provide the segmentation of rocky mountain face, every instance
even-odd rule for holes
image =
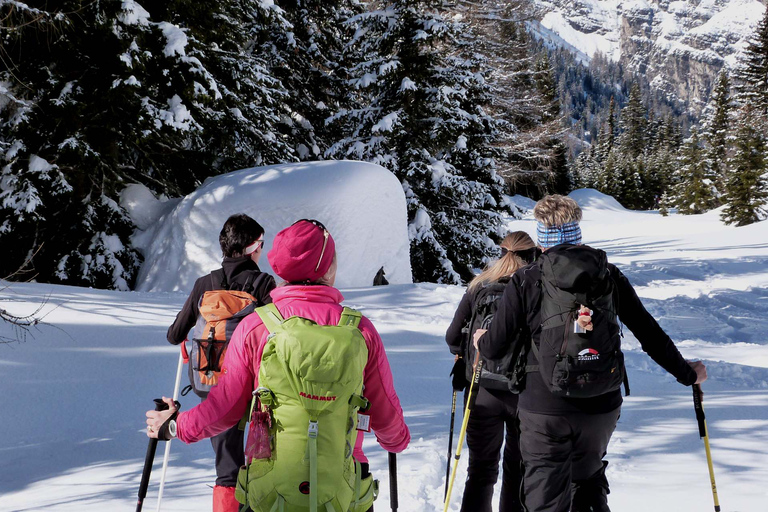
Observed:
[[[707,101],[719,71],[724,67],[733,70],[738,64],[739,58],[756,26],[764,14],[766,7],[760,0],[660,0],[535,0],[541,9],[542,15],[538,26],[534,30],[547,39],[570,48],[587,60],[599,52],[622,64],[626,70],[645,77],[652,89],[695,115],[699,113]]]

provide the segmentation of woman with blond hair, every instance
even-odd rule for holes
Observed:
[[[466,434],[469,451],[469,463],[461,510],[463,512],[492,512],[493,487],[498,479],[501,447],[504,443],[503,473],[499,512],[517,512],[523,510],[520,498],[520,490],[522,478],[521,461],[516,423],[517,407],[517,395],[510,392],[510,382],[506,376],[514,362],[510,355],[494,361],[485,361],[477,396],[470,416]],[[530,236],[521,230],[508,234],[500,244],[501,257],[487,267],[471,281],[446,334],[446,340],[452,353],[466,362],[466,379],[471,379],[474,350],[471,340],[473,332],[479,328],[487,328],[496,302],[500,299],[511,276],[519,269],[534,261],[539,252]]]

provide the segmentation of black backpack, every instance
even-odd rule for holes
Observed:
[[[476,292],[472,314],[467,331],[468,335],[465,342],[466,377],[468,382],[472,382],[474,370],[472,366],[475,359],[476,352],[473,342],[474,332],[478,329],[488,329],[496,312],[510,278],[504,278],[496,282],[485,284]],[[510,350],[500,358],[492,359],[481,356],[483,364],[479,383],[483,388],[510,391],[516,394],[520,392],[525,372],[520,370],[525,368],[525,358],[521,357],[519,344],[511,343]]]
[[[629,391],[621,344],[621,330],[617,315],[615,286],[611,277],[605,252],[586,246],[567,245],[557,247],[544,253],[537,261],[541,271],[541,333],[538,344],[530,344],[538,364],[527,367],[527,371],[539,371],[550,391],[557,396],[580,398],[595,397],[618,389],[625,383],[627,396]],[[593,330],[578,334],[575,324],[581,304],[593,310],[592,318]]]

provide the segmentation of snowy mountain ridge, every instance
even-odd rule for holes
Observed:
[[[556,34],[568,46],[591,58],[598,52],[617,62],[621,62],[632,72],[646,76],[653,90],[683,104],[687,104],[693,113],[698,113],[708,98],[718,73],[724,67],[732,71],[738,64],[739,59],[766,8],[760,0],[683,0],[679,1],[659,0],[537,0],[537,4],[545,13],[539,23],[541,28],[533,30],[538,34]]]

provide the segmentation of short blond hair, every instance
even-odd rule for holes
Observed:
[[[537,202],[533,211],[535,219],[547,227],[556,226],[560,226],[572,222],[580,222],[582,218],[582,211],[576,201],[569,197],[554,194],[546,196]]]

